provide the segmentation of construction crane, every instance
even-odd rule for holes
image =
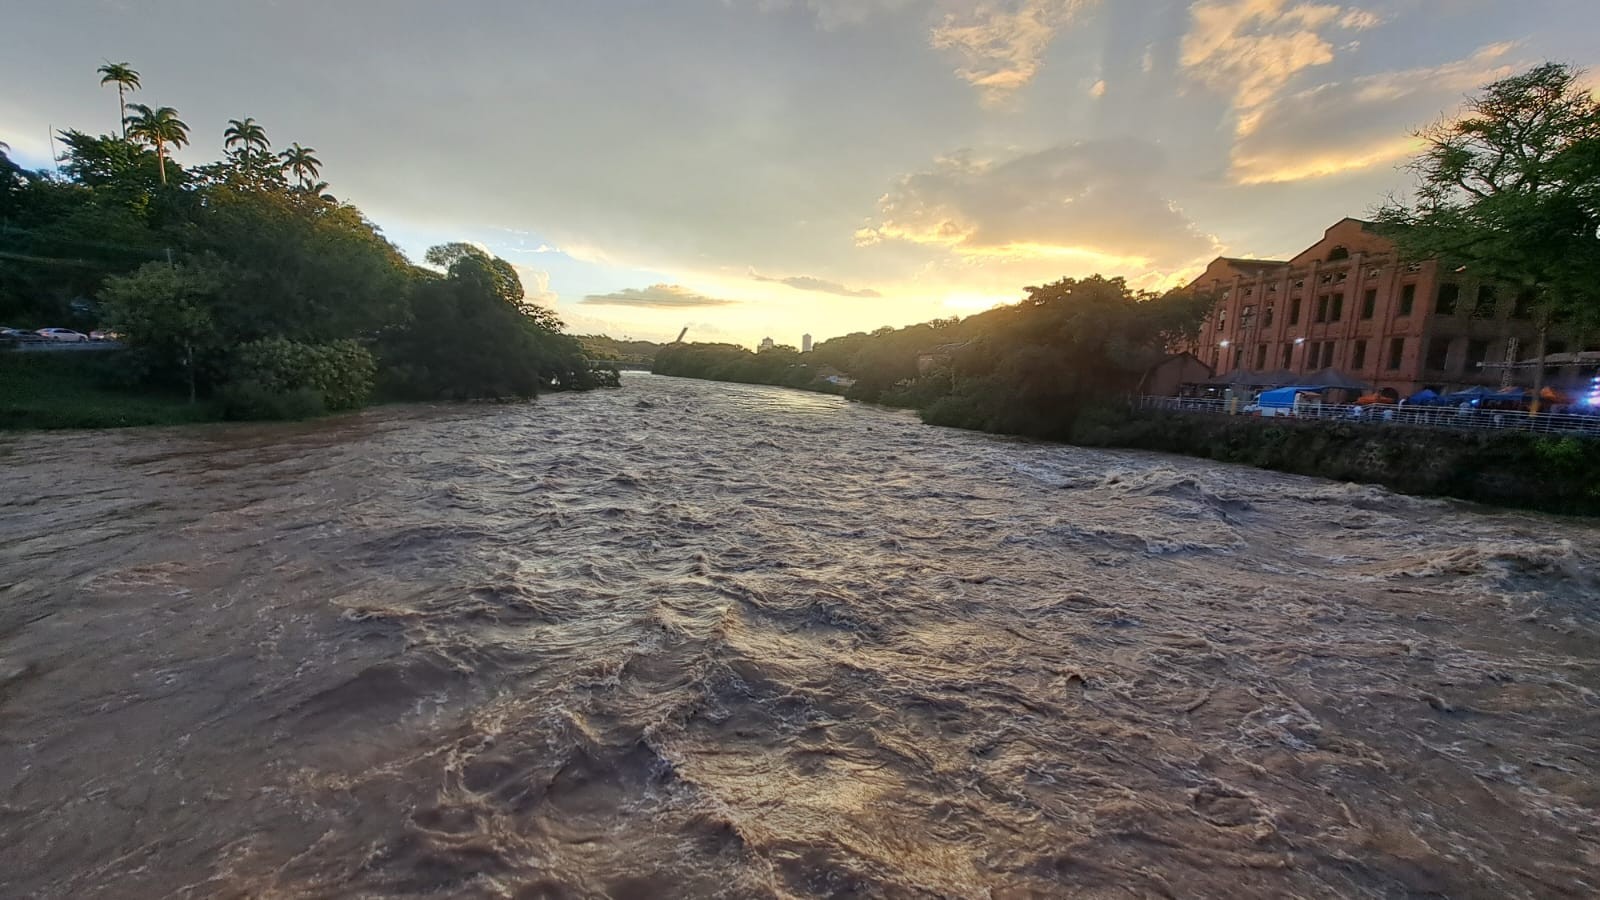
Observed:
[[[688,330],[688,326],[685,326],[680,332],[677,338],[673,343],[678,344],[682,343],[685,336]]]

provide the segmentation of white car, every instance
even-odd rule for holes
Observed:
[[[40,328],[35,333],[48,340],[64,342],[89,342],[89,337],[83,333],[63,328]]]

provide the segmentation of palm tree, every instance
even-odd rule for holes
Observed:
[[[306,148],[295,142],[290,148],[280,153],[283,163],[284,170],[293,173],[303,188],[319,174],[321,162],[314,156],[315,148]]]
[[[127,111],[125,101],[125,91],[138,90],[141,86],[139,73],[126,62],[116,63],[107,62],[96,71],[102,75],[101,86],[113,82],[117,87],[124,140],[128,137]]]
[[[235,119],[229,121],[229,126],[224,132],[225,148],[231,148],[237,144],[242,146],[238,154],[241,160],[247,160],[258,147],[263,154],[271,145],[262,126],[250,117],[241,120]]]
[[[161,182],[164,186],[167,181],[165,169],[166,146],[181,147],[189,143],[188,136],[189,126],[177,118],[177,111],[170,107],[161,107],[154,109],[144,104],[133,104],[134,115],[126,119],[129,136],[154,146],[158,155]]]

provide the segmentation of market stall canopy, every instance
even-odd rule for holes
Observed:
[[[1334,368],[1328,367],[1298,378],[1305,383],[1317,385],[1326,389],[1364,390],[1370,386],[1366,383],[1357,380]]]
[[[1463,402],[1474,401],[1496,396],[1495,392],[1486,387],[1475,386],[1468,389],[1439,397],[1435,402],[1442,405],[1457,405]]]
[[[1290,408],[1294,406],[1296,396],[1300,394],[1319,394],[1322,388],[1315,386],[1289,386],[1266,391],[1261,394],[1259,402],[1263,408]]]
[[[1429,388],[1425,388],[1406,399],[1409,405],[1424,405],[1433,403],[1438,400],[1440,395],[1435,391]]]
[[[1285,369],[1260,372],[1240,369],[1212,379],[1207,384],[1222,386],[1245,387],[1272,387],[1294,383],[1304,377]]]

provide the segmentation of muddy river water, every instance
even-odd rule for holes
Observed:
[[[1147,454],[1090,451],[924,427],[910,415],[782,390],[629,375],[621,391],[546,397],[531,405],[386,408],[312,423],[0,436],[0,896],[14,898],[273,897],[1595,897],[1600,887],[1600,529],[1583,522],[1398,496],[1381,490]]]

